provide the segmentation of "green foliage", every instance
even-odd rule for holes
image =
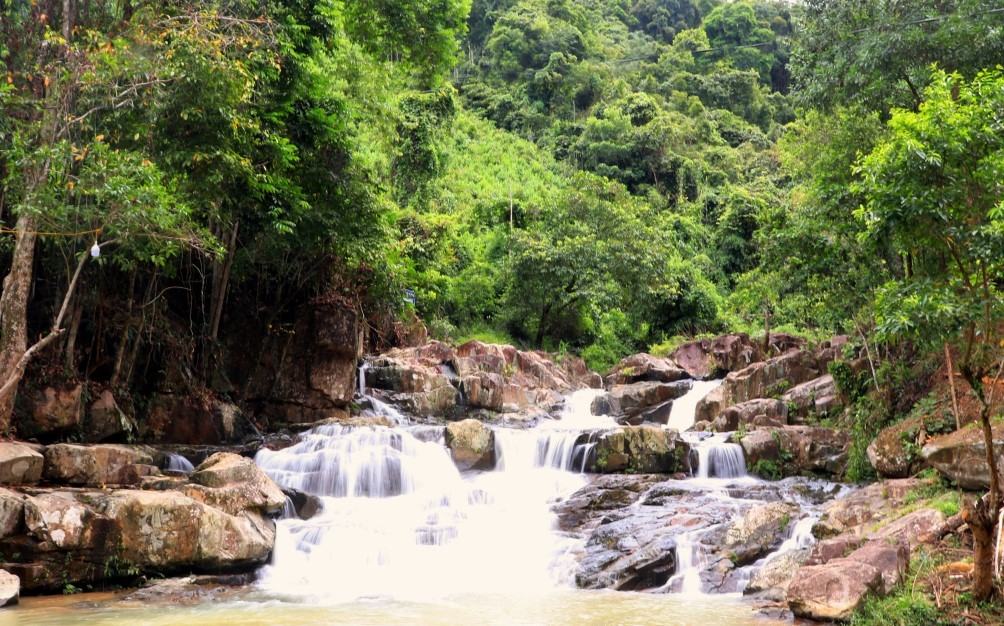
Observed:
[[[852,617],[850,622],[851,626],[932,626],[950,623],[939,616],[931,602],[924,595],[916,594],[901,589],[898,593],[882,598],[875,596],[868,596],[863,605]]]

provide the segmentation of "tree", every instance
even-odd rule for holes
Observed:
[[[981,0],[909,0],[893,2],[861,2],[857,0],[806,0],[795,5],[794,22],[796,37],[790,63],[797,96],[804,104],[826,109],[838,105],[860,105],[884,115],[893,107],[916,109],[922,100],[924,87],[929,79],[928,69],[931,64],[972,77],[978,70],[1004,62],[1004,39],[999,36],[1004,23],[1004,13],[990,11],[994,4]]]
[[[1004,190],[1000,183],[1004,169],[1004,70],[980,71],[970,83],[957,73],[934,70],[917,111],[894,109],[888,124],[889,132],[860,163],[861,187],[868,200],[857,215],[865,221],[869,240],[890,244],[906,259],[904,274],[887,282],[876,295],[877,333],[887,339],[904,337],[939,345],[947,339],[961,342],[960,371],[980,405],[978,420],[984,439],[991,486],[986,497],[967,504],[963,514],[974,535],[975,565],[973,591],[975,599],[986,600],[992,593],[994,530],[1004,502],[991,425],[991,406],[1004,363],[1004,344],[999,338],[1004,322]]]

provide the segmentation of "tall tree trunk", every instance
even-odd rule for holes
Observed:
[[[210,341],[215,342],[218,336],[219,329],[231,271],[236,251],[236,244],[240,222],[235,222],[229,234],[227,245],[227,252],[221,268],[220,263],[214,262],[212,294],[211,318],[209,334]]]
[[[3,291],[0,297],[0,388],[8,390],[0,394],[0,434],[6,433],[10,426],[16,393],[16,386],[20,379],[17,366],[27,351],[27,310],[33,274],[34,252],[37,236],[35,219],[26,215],[20,215],[16,223],[16,241],[10,270],[3,282]],[[6,384],[14,379],[13,386]]]
[[[130,275],[130,279],[128,297],[126,307],[125,318],[116,350],[113,369],[109,382],[109,386],[112,390],[116,389],[121,375],[124,359],[129,343],[129,332],[132,326],[134,305],[135,299],[134,294],[137,272],[134,270]]]

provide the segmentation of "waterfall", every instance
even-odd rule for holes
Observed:
[[[662,589],[664,592],[678,587],[678,592],[683,594],[692,595],[702,594],[702,585],[700,575],[702,567],[706,564],[705,550],[698,540],[698,533],[685,533],[677,537],[676,550],[676,574],[670,578]]]
[[[366,380],[365,375],[367,370],[369,366],[367,362],[363,361],[358,369],[358,393],[360,397],[366,397]]]
[[[702,437],[695,433],[688,433],[687,439],[691,444],[697,458],[697,467],[696,478],[741,478],[747,476],[743,449],[739,444],[727,443],[728,433],[719,433]]]
[[[171,452],[167,452],[165,455],[164,467],[163,469],[168,472],[190,474],[195,469],[192,463],[183,455]]]
[[[666,426],[683,432],[693,427],[695,420],[695,413],[698,402],[705,397],[713,390],[722,384],[723,380],[698,381],[694,380],[690,390],[678,399],[674,400]]]

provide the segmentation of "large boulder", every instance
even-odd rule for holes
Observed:
[[[262,516],[244,513],[232,515],[176,491],[115,491],[103,501],[103,516],[113,521],[119,536],[118,560],[146,571],[176,571],[186,568],[227,570],[262,564],[267,561],[274,543],[275,524]]]
[[[743,595],[756,595],[772,601],[782,601],[786,599],[788,586],[798,570],[806,561],[810,552],[808,548],[787,551],[776,557],[769,558],[751,577],[749,582],[743,590]]]
[[[473,469],[484,470],[494,468],[496,459],[495,455],[494,432],[482,423],[473,419],[468,419],[447,424],[445,431],[446,444],[457,467],[462,471]]]
[[[986,445],[981,429],[974,424],[932,440],[922,447],[922,455],[927,464],[936,469],[963,489],[973,491],[981,491],[989,488],[990,478],[986,457]],[[999,467],[1004,465],[1004,424],[995,421],[992,428],[994,454],[997,458]]]
[[[203,395],[158,393],[151,396],[145,412],[145,419],[142,425],[143,437],[162,443],[201,445],[215,445],[237,442],[255,431],[253,426],[236,405]],[[339,416],[348,414],[334,410],[324,413],[323,417]],[[305,409],[303,415],[316,415]]]
[[[930,508],[924,508],[909,513],[882,526],[866,535],[870,539],[883,541],[897,544],[904,543],[911,549],[915,548],[920,542],[920,538],[941,527],[944,523],[946,518],[941,511]]]
[[[673,400],[682,396],[690,390],[692,384],[688,379],[672,383],[640,382],[628,385],[616,385],[611,388],[606,398],[609,414],[619,422],[625,424],[638,425],[645,421],[664,424],[668,419]]]
[[[775,399],[765,399],[761,398],[747,401],[725,408],[712,422],[712,429],[719,432],[729,432],[741,429],[746,430],[756,426],[785,426],[788,422],[788,407],[786,403]]]
[[[220,452],[213,455],[197,467],[189,477],[191,484],[184,491],[190,496],[232,515],[236,515],[248,510],[266,514],[281,510],[287,498],[279,486],[250,459],[233,453]]]
[[[605,433],[599,437],[587,463],[589,471],[604,473],[626,472],[643,473],[673,473],[688,470],[687,460],[689,455],[689,446],[683,441],[675,430],[666,430],[657,427],[643,425],[639,426],[629,426]]]
[[[225,572],[251,569],[267,562],[275,540],[275,526],[268,516],[279,511],[287,500],[283,492],[248,459],[220,452],[203,463],[194,475],[196,483],[186,483],[179,477],[153,490],[111,489],[33,490],[19,500],[0,492],[0,513],[5,527],[0,542],[0,552],[10,559],[3,567],[20,577],[24,589],[36,592],[57,590],[68,584],[78,585],[148,574],[205,571]],[[6,520],[8,509],[13,510],[11,525]]]
[[[713,389],[703,398],[698,401],[695,407],[695,423],[700,422],[712,422],[720,413],[723,406],[723,393],[721,385]]]
[[[144,446],[131,446],[116,444],[81,445],[73,444],[55,444],[47,447],[45,451],[44,478],[49,481],[62,484],[81,486],[101,486],[115,484],[138,484],[141,477],[160,473],[154,465],[154,451]]]
[[[773,502],[754,506],[746,511],[728,526],[721,549],[736,565],[745,565],[763,556],[773,548],[780,544],[785,531],[792,519],[798,512],[796,505],[780,502]]]
[[[905,578],[909,567],[910,555],[910,546],[905,542],[892,542],[881,540],[875,540],[866,543],[846,556],[844,560],[866,563],[878,569],[882,576],[882,588],[876,591],[882,595],[890,594]],[[838,562],[842,559],[833,559],[831,563]]]
[[[801,422],[811,417],[828,417],[835,414],[841,405],[840,396],[836,388],[832,375],[827,374],[796,385],[782,394],[780,399],[792,410],[788,420],[793,422],[797,420]]]
[[[733,334],[683,344],[672,353],[670,359],[693,378],[701,380],[719,377],[729,372],[740,370],[755,362],[762,360],[763,356],[761,348],[752,342],[747,334]]]
[[[51,441],[82,430],[83,422],[83,385],[79,384],[69,389],[58,389],[51,387],[35,390],[28,390],[18,395],[18,405],[14,420],[20,437],[33,438],[43,441]]]
[[[106,389],[100,393],[98,397],[88,408],[86,419],[85,437],[86,441],[94,443],[112,440],[121,440],[138,431],[135,422],[120,409],[111,391]]]
[[[25,496],[12,490],[0,488],[0,539],[16,534],[22,531],[24,518],[24,502]]]
[[[765,474],[769,478],[798,473],[837,476],[842,474],[846,463],[850,442],[849,434],[844,429],[806,426],[787,426],[782,428],[762,429],[748,433],[739,441],[743,447],[748,467],[755,473]]]
[[[19,577],[10,573],[5,570],[0,570],[0,607],[17,604],[19,600],[20,588],[20,581]]]
[[[841,498],[833,500],[826,504],[820,520],[813,529],[813,534],[819,537],[830,537],[853,531],[864,534],[865,525],[874,526],[876,522],[891,516],[893,512],[902,507],[910,493],[926,485],[925,481],[917,479],[894,479],[878,482],[861,488]]]
[[[605,379],[606,386],[623,385],[639,382],[674,382],[690,378],[690,374],[676,366],[672,359],[659,358],[646,353],[642,353],[633,355],[622,360],[610,370]]]
[[[788,606],[794,615],[820,621],[846,621],[861,606],[868,595],[879,593],[884,587],[882,573],[878,568],[863,562],[840,559],[825,565],[803,566],[797,571],[787,590]]]
[[[37,484],[41,477],[44,464],[44,456],[28,445],[12,442],[0,442],[0,484],[7,485],[30,485]]]
[[[755,363],[741,370],[728,373],[722,385],[722,406],[729,406],[752,399],[778,396],[793,386],[819,377],[825,364],[820,364],[814,354],[809,351],[793,350],[769,360]]]

